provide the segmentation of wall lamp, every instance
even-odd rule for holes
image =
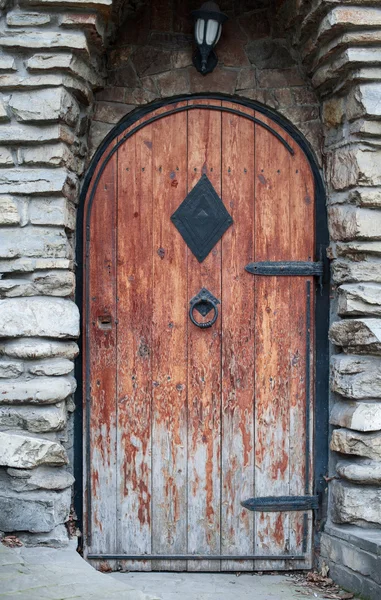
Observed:
[[[222,30],[222,24],[229,18],[221,12],[217,4],[211,0],[203,4],[199,10],[192,11],[192,15],[195,20],[195,39],[197,44],[197,48],[193,57],[193,63],[196,68],[201,74],[205,75],[213,71],[218,62],[217,56],[213,49],[219,41]]]

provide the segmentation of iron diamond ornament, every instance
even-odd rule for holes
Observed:
[[[182,236],[185,242],[200,263],[203,262],[213,248],[233,222],[232,218],[205,173],[195,186],[188,194],[182,203],[170,218]]]

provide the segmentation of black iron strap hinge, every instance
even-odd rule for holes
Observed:
[[[319,508],[319,497],[317,496],[292,496],[266,497],[250,498],[241,502],[241,505],[251,511],[260,512],[273,512],[298,511],[315,510]]]
[[[323,281],[324,264],[323,261],[314,262],[304,261],[267,261],[263,262],[253,262],[246,265],[245,270],[251,274],[263,276],[314,276],[319,278],[319,283],[320,289],[322,289]]]

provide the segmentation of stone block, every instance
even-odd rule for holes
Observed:
[[[377,554],[367,552],[350,543],[346,542],[341,539],[327,535],[322,535],[321,553],[323,557],[328,559],[349,569],[354,573],[358,573],[364,577],[369,578],[380,583],[380,560]]]
[[[377,431],[381,429],[381,403],[369,402],[362,401],[360,402],[349,401],[341,402],[337,401],[333,406],[330,416],[330,424],[351,429],[358,431],[366,432]],[[330,449],[334,449],[332,445]]]
[[[65,13],[61,15],[60,26],[72,29],[79,29],[87,32],[94,44],[98,44],[104,41],[106,31],[106,24],[102,16],[96,13],[86,12],[81,13],[77,12],[73,13]]]
[[[16,225],[20,224],[20,219],[17,200],[11,196],[7,195],[2,195],[0,198],[0,225]]]
[[[330,331],[330,340],[335,344],[343,347],[345,352],[361,354],[381,354],[381,320],[377,319],[348,319],[332,323]]]
[[[368,242],[355,240],[348,242],[339,242],[333,243],[329,249],[331,253],[329,258],[346,257],[352,260],[360,261],[381,255],[381,242],[377,241],[372,241]]]
[[[355,315],[364,316],[368,315],[381,316],[381,284],[371,283],[359,283],[355,284],[344,284],[338,288],[338,314],[344,316],[353,316]]]
[[[0,147],[0,166],[13,166],[15,161],[14,160],[13,155],[10,149],[4,147]]]
[[[251,68],[244,68],[239,71],[238,77],[236,86],[237,90],[244,90],[251,89],[255,88],[257,84],[256,81],[256,72],[255,68],[249,67]]]
[[[356,400],[381,398],[381,360],[377,357],[370,357],[340,354],[331,357],[331,379],[330,377],[331,390],[338,394],[347,398]]]
[[[335,260],[331,266],[331,270],[333,281],[338,284],[344,283],[367,282],[372,282],[381,283],[381,262],[374,260],[369,260],[366,256],[364,260],[359,261],[353,260],[354,261],[346,260]]]
[[[344,454],[369,458],[377,461],[381,461],[381,432],[369,433],[355,431],[343,428],[333,430],[330,445],[331,450]]]
[[[346,109],[345,104],[345,98],[338,96],[331,98],[329,98],[323,102],[322,109],[322,117],[323,121],[328,128],[335,128],[339,126],[343,121],[345,114]]]
[[[297,86],[305,86],[306,82],[302,77],[297,67],[289,69],[274,68],[270,69],[265,69],[257,71],[257,82],[259,87],[264,88],[275,88],[279,87],[281,88]]]
[[[381,54],[379,48],[365,48],[349,47],[338,53],[333,60],[326,62],[315,70],[312,77],[312,83],[315,88],[323,87],[323,91],[337,83],[334,89],[338,91],[347,86],[349,77],[345,77],[346,71],[352,69],[352,77],[356,81],[377,80],[377,77],[371,76],[366,77],[364,73],[368,70],[375,70],[377,73]],[[363,75],[359,77],[358,70],[363,71]],[[357,69],[361,65],[362,69]],[[355,75],[353,76],[353,71],[355,71]]]
[[[51,50],[52,48],[83,51],[88,54],[89,50],[85,34],[81,31],[63,32],[55,32],[47,30],[38,31],[21,30],[13,31],[4,31],[0,39],[0,46],[7,48],[14,48],[26,50],[41,49],[46,49]]]
[[[32,92],[16,92],[12,93],[9,103],[9,105],[17,121],[24,122],[32,122],[46,121],[50,122],[59,121],[63,122],[72,127],[76,126],[79,115],[79,107],[77,101],[63,87],[35,90]]]
[[[93,155],[106,136],[112,128],[112,124],[99,122],[97,121],[92,121],[90,127],[88,139],[88,143],[89,149],[88,159],[90,159]]]
[[[17,493],[2,489],[0,493],[0,530],[7,532],[21,531],[38,532],[50,532],[54,527],[67,521],[69,516],[71,495],[70,489],[65,490],[58,492],[32,492],[24,493],[21,497]]]
[[[364,529],[354,525],[336,525],[331,522],[327,522],[325,525],[324,531],[329,535],[336,537],[370,553],[381,555],[381,530],[377,529],[369,528],[365,530]]]
[[[108,84],[117,87],[122,86],[133,89],[136,88],[140,88],[141,86],[140,80],[136,73],[136,72],[130,60],[122,68],[108,72]]]
[[[157,86],[162,97],[168,97],[183,94],[187,94],[190,90],[190,86],[189,71],[184,69],[185,70],[170,71],[157,75],[155,79]]]
[[[0,398],[0,404],[54,404],[65,399],[75,391],[76,387],[76,383],[73,377],[42,377],[26,380],[11,380],[3,381],[1,385],[2,390]]]
[[[245,51],[243,43],[238,40],[230,39],[225,39],[225,42],[221,43],[218,49],[218,55],[219,63],[224,65],[226,67],[234,67],[239,68],[250,65],[250,62]]]
[[[295,65],[295,61],[290,52],[284,40],[279,40],[266,38],[252,41],[246,46],[246,53],[251,63],[259,69],[286,69]]]
[[[27,366],[27,371],[32,374],[39,376],[43,375],[48,376],[55,376],[66,375],[72,372],[74,368],[73,362],[67,359],[63,358],[53,358],[51,359],[45,359],[41,361],[29,363]],[[2,364],[0,361],[0,369]]]
[[[374,186],[381,185],[381,172],[379,168],[381,157],[381,150],[375,148],[354,146],[343,147],[327,154],[327,175],[331,185],[336,190],[344,190],[359,184]]]
[[[350,202],[354,203],[358,206],[369,208],[381,208],[381,188],[361,187],[350,191],[348,197]]]
[[[19,164],[30,166],[42,166],[65,167],[78,174],[82,174],[84,166],[84,161],[76,156],[73,152],[77,151],[76,146],[69,148],[65,143],[58,143],[54,144],[42,144],[38,147],[24,147],[18,149],[17,154]]]
[[[95,88],[101,87],[103,80],[102,76],[98,73],[86,62],[81,58],[72,53],[62,53],[39,53],[34,55],[26,61],[26,66],[29,72],[34,73],[44,72],[52,70],[66,72],[74,76],[79,77],[90,84]]]
[[[23,363],[18,361],[0,360],[0,378],[17,378],[22,374],[24,370]]]
[[[206,77],[202,76],[196,69],[191,68],[189,72],[190,82],[190,89],[192,93],[202,92],[206,92],[212,89],[216,92],[226,93],[232,95],[235,91],[238,72],[227,68],[218,67]]]
[[[336,468],[338,475],[344,479],[354,483],[370,485],[381,485],[381,461],[377,461],[369,459],[360,459],[355,462],[345,461],[341,461],[337,463]]]
[[[21,469],[31,469],[41,465],[61,466],[68,463],[65,449],[60,444],[45,439],[12,433],[0,432],[0,465],[10,467]],[[0,525],[0,530],[5,530]]]
[[[6,105],[3,99],[0,96],[0,122],[5,122],[10,120],[10,117],[8,113]]]
[[[20,298],[0,300],[0,337],[29,337],[76,338],[79,334],[79,313],[78,308],[75,303],[69,300],[58,298],[30,297],[32,298]]]
[[[0,143],[5,144],[19,145],[30,144],[42,144],[57,141],[62,141],[69,144],[73,144],[75,140],[74,134],[67,126],[59,124],[38,126],[17,124],[4,127],[0,127]]]
[[[52,490],[63,490],[69,488],[74,482],[74,476],[66,470],[62,468],[44,466],[40,466],[30,470],[10,468],[7,469],[7,473],[10,477],[9,482],[10,487],[17,492],[32,491],[39,489]]]
[[[381,525],[381,490],[379,487],[350,485],[340,481],[332,481],[330,489],[331,499],[332,519],[334,523],[347,523],[365,527],[368,525],[375,527]]]
[[[51,194],[62,194],[66,197],[71,197],[76,187],[76,182],[73,177],[64,169],[21,169],[15,168],[13,169],[8,169],[0,173],[0,194],[26,194],[30,195]]]
[[[171,59],[172,66],[172,70],[182,69],[187,67],[191,67],[193,63],[193,51],[191,47],[186,48],[173,51]],[[151,91],[154,91],[149,84],[146,77],[141,79],[143,87],[146,87],[148,83],[148,89],[151,89]]]
[[[53,269],[67,269],[72,270],[74,267],[74,263],[73,258],[45,258],[37,257],[33,258],[27,257],[22,257],[20,258],[14,258],[2,260],[0,259],[0,272],[8,274],[11,273],[31,273],[36,270]]]
[[[224,36],[232,41],[241,38],[246,42],[246,38],[251,39],[259,39],[271,36],[271,19],[268,10],[263,10],[259,12],[255,10],[252,12],[246,13],[238,19],[240,27],[231,31],[232,27],[227,29],[227,35]],[[248,7],[249,11],[253,7],[257,8],[257,3],[251,3]],[[242,31],[245,32],[246,35],[242,35]],[[224,35],[225,26],[223,29],[223,37]],[[234,27],[234,22],[230,25]]]
[[[2,231],[0,242],[0,257],[8,259],[22,257],[39,257],[68,258],[72,256],[72,249],[69,244],[64,228],[45,228],[37,227],[17,228],[7,228]]]
[[[132,56],[132,60],[136,72],[139,77],[151,75],[171,70],[172,64],[172,54],[170,50],[161,48],[159,49],[147,45],[142,46],[138,46]]]
[[[33,225],[52,225],[59,226],[61,225],[72,231],[75,229],[75,210],[72,204],[65,198],[36,198],[31,202],[29,211],[30,221]]]
[[[11,429],[22,429],[34,433],[41,433],[61,431],[66,427],[67,421],[67,412],[65,402],[63,401],[57,404],[45,406],[14,405],[10,406],[4,405],[0,406],[0,428],[4,430]]]
[[[369,137],[369,143],[374,143],[375,145],[379,145],[378,140],[381,134],[381,122],[371,121],[366,118],[362,118],[350,123],[348,131],[349,135],[357,138],[364,141]]]
[[[332,240],[338,240],[345,241],[353,239],[381,239],[381,211],[377,210],[363,208],[359,208],[351,206],[340,206],[336,205],[330,207],[328,211],[329,224]]]
[[[349,92],[347,102],[346,113],[349,120],[357,119],[361,117],[377,118],[381,117],[381,108],[379,100],[381,93],[381,83],[369,83],[367,84],[362,84],[353,88]],[[368,53],[376,53],[379,62],[381,55],[379,49],[375,48],[369,48]]]
[[[31,27],[43,25],[50,23],[51,19],[51,15],[47,13],[31,12],[22,12],[14,10],[7,13],[6,20],[6,24],[10,27]]]
[[[69,542],[68,532],[65,525],[58,525],[47,533],[37,533],[19,532],[17,536],[25,547],[38,547],[61,548],[65,548]]]
[[[134,109],[134,105],[127,104],[114,102],[104,102],[100,101],[95,103],[94,112],[94,121],[100,121],[106,123],[115,124],[120,121],[123,117]]]
[[[21,76],[17,74],[0,74],[0,89],[5,90],[9,90],[9,94],[14,91],[27,91],[31,89],[58,87],[62,86],[74,94],[79,101],[87,106],[92,100],[92,91],[90,85],[77,77],[72,77],[63,73],[42,73],[28,76]]]
[[[106,8],[111,7],[112,3],[112,0],[20,0],[20,6],[33,6],[56,7],[71,7],[77,9],[98,9],[104,12]]]
[[[0,71],[16,71],[17,69],[16,62],[14,57],[9,55],[4,55],[0,56]]]
[[[0,280],[0,297],[8,298],[19,297],[28,297],[41,295],[63,297],[70,296],[74,293],[75,279],[74,273],[67,271],[36,271],[27,279],[4,279]]]
[[[5,356],[22,359],[31,360],[57,358],[62,358],[72,360],[78,356],[79,352],[78,345],[72,341],[65,341],[47,340],[36,338],[19,338],[14,340],[0,341],[0,356]]]
[[[380,584],[372,582],[369,578],[363,577],[349,569],[343,566],[330,561],[329,564],[330,571],[329,572],[331,578],[343,588],[351,591],[357,594],[362,598],[368,600],[379,600],[380,596]]]

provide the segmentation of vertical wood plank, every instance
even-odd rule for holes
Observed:
[[[293,277],[290,283],[290,313],[293,317],[290,321],[290,363],[291,367],[290,388],[290,495],[301,495],[312,493],[310,486],[312,469],[306,473],[306,444],[308,444],[306,418],[308,414],[306,410],[308,400],[307,389],[307,361],[311,361],[313,355],[307,356],[307,287],[309,283],[311,293],[310,306],[310,348],[312,354],[314,314],[313,300],[315,285],[313,278]],[[313,261],[315,245],[314,184],[311,169],[301,149],[295,146],[295,155],[290,162],[290,228],[291,234],[290,243],[292,260]],[[297,554],[307,553],[307,562],[293,564],[294,568],[310,566],[311,560],[312,511],[308,513],[290,513],[290,552]],[[311,375],[309,393],[310,405],[309,413],[311,421],[313,413],[311,401],[312,397],[313,370],[311,362],[309,371]],[[309,461],[311,461],[311,444],[309,444]],[[306,475],[309,480],[306,485]]]
[[[290,277],[263,277],[257,276],[255,284],[255,329],[257,334],[255,351],[256,371],[255,389],[256,407],[255,423],[256,433],[255,472],[255,496],[277,496],[289,494],[289,438],[290,428],[289,405],[289,381],[290,375],[289,352],[289,321]],[[277,139],[263,128],[256,124],[255,151],[256,189],[255,206],[255,261],[273,261],[290,259],[289,176],[290,155]],[[256,553],[273,555],[289,553],[289,515],[281,513],[256,513]],[[284,563],[279,561],[256,561],[256,568],[271,569],[285,568]],[[268,123],[268,119],[261,114],[261,120]],[[278,127],[271,122],[271,127]]]
[[[118,198],[118,277],[117,290],[118,312],[118,375],[117,464],[118,492],[117,520],[118,554],[151,554],[151,410],[152,376],[151,362],[152,352],[152,320],[153,300],[152,277],[152,126],[147,126],[122,145],[118,151],[119,175]],[[150,570],[151,564],[146,561],[123,561],[122,570]]]
[[[189,363],[188,384],[188,552],[202,554],[220,554],[220,472],[221,450],[220,446],[221,380],[221,329],[223,309],[221,304],[218,321],[209,329],[199,329],[189,321],[188,330],[188,359]],[[192,189],[204,173],[209,178],[217,193],[221,195],[221,113],[209,110],[190,110],[188,117],[188,190]],[[206,287],[217,299],[221,299],[221,242],[219,241],[203,262],[199,262],[189,249],[188,254],[188,301],[199,292],[202,287]],[[218,571],[221,567],[219,561],[188,561],[188,571]],[[203,104],[220,104],[219,102],[203,100]],[[202,317],[197,315],[198,320],[203,321]]]
[[[241,501],[253,496],[254,490],[254,278],[245,271],[245,266],[254,259],[254,124],[236,115],[222,113],[222,198],[232,217],[234,222],[222,238],[222,300],[224,308],[222,346],[222,447],[221,554],[252,555],[254,548],[254,514],[241,507]],[[253,561],[222,561],[221,570],[253,570]],[[240,107],[241,111],[254,116],[254,111]],[[234,104],[223,101],[223,106],[234,108]]]
[[[187,194],[187,149],[186,144],[187,114],[183,112],[160,120],[153,124],[152,150],[153,154],[153,288],[155,293],[152,328],[152,376],[153,380],[152,417],[152,441],[154,448],[152,455],[152,552],[159,554],[186,554],[187,523],[186,519],[187,435],[187,295],[187,250],[184,241],[171,222],[170,218]],[[187,567],[185,561],[153,561],[152,570],[183,570]]]
[[[116,548],[116,354],[116,241],[117,218],[116,213],[117,189],[117,158],[115,153],[104,170],[97,188],[92,208],[90,223],[91,230],[89,247],[90,253],[86,261],[86,276],[88,287],[88,345],[90,388],[89,416],[90,422],[89,446],[85,451],[90,454],[88,460],[91,502],[87,508],[90,512],[91,524],[91,542],[89,551],[96,553],[115,552]]]

